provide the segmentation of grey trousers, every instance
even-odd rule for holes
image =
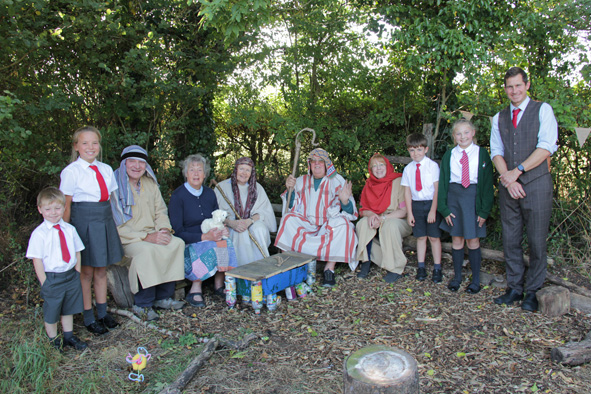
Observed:
[[[546,240],[548,233],[553,201],[552,192],[553,188],[551,174],[546,174],[523,186],[526,196],[525,198],[516,200],[511,197],[505,187],[499,185],[499,199],[503,237],[502,235],[506,265],[507,286],[519,292],[537,291],[541,288],[546,277],[547,259],[547,249]],[[525,225],[529,247],[530,264],[526,274],[523,258],[523,229]]]

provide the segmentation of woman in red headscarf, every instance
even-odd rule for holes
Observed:
[[[406,220],[407,213],[404,194],[404,189],[401,185],[401,174],[395,172],[391,163],[383,155],[375,153],[369,161],[368,168],[370,176],[367,180],[361,195],[360,219],[356,226],[356,230],[359,240],[357,252],[357,258],[361,263],[361,269],[357,276],[364,279],[368,276],[372,262],[388,271],[384,278],[386,282],[392,283],[400,278],[407,261],[402,249],[402,243],[403,237],[410,235],[412,231]]]

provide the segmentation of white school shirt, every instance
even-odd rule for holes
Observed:
[[[457,183],[461,184],[462,168],[460,161],[463,155],[463,149],[457,145],[452,149],[450,163],[450,183]],[[470,184],[477,184],[478,180],[479,151],[480,147],[473,143],[469,147],[465,149],[469,160],[469,164]]]
[[[72,202],[99,202],[101,194],[96,172],[90,168],[90,165],[96,165],[104,179],[108,189],[109,197],[113,191],[119,189],[111,167],[106,164],[96,160],[92,164],[80,158],[73,162],[63,169],[60,176],[61,177],[60,190],[66,195],[72,196]]]
[[[416,166],[417,162],[413,161],[404,168],[401,183],[401,185],[410,187],[413,202],[414,201],[426,201],[433,200],[435,190],[434,183],[439,181],[440,170],[438,164],[426,156],[417,164],[420,164],[420,169],[422,189],[421,191],[416,191]]]
[[[70,259],[69,263],[63,262],[61,246],[59,235],[59,231],[53,227],[56,223],[45,220],[32,232],[29,242],[26,257],[30,259],[37,258],[41,259],[43,263],[45,272],[50,272],[59,273],[68,271],[77,265],[76,252],[86,249],[76,230],[72,225],[60,219],[58,223],[64,234],[70,255]]]
[[[558,128],[556,119],[554,115],[552,107],[547,103],[542,103],[539,112],[539,118],[540,128],[538,134],[538,142],[535,148],[541,148],[549,151],[551,155],[557,151]],[[490,142],[491,152],[491,159],[498,155],[504,156],[504,146],[501,138],[498,124],[499,118],[499,112],[493,118],[492,122]],[[518,125],[526,108],[531,99],[526,95],[526,99],[517,107],[510,103],[511,118],[515,108],[521,109],[517,117],[517,123]]]

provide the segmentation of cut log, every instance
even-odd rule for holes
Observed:
[[[206,344],[203,350],[197,357],[193,359],[189,365],[174,382],[160,392],[160,394],[180,394],[185,387],[193,378],[196,373],[213,354],[218,347],[222,347],[231,348],[237,350],[242,350],[246,348],[252,340],[258,337],[254,334],[248,334],[240,342],[235,342],[223,339],[216,336]]]
[[[591,297],[591,290],[560,278],[550,274],[546,274],[546,280],[553,284],[565,287],[574,292],[586,297]]]
[[[501,262],[505,262],[504,254],[502,251],[492,250],[494,249],[481,248],[482,258],[493,261]],[[412,249],[416,250],[416,238],[413,236],[406,236],[403,241],[403,245]],[[448,242],[441,242],[443,252],[451,253],[452,249],[452,244]],[[529,256],[524,254],[523,256],[526,266],[530,265],[529,264]],[[553,265],[554,260],[550,258],[547,259],[549,265]],[[467,246],[465,250],[467,254]]]
[[[591,299],[590,297],[586,297],[578,294],[575,294],[571,292],[570,296],[571,308],[575,309],[585,314],[591,314]]]
[[[564,346],[552,349],[551,354],[551,359],[556,362],[559,362],[566,365],[579,365],[591,361],[591,339],[587,339],[580,342],[569,342]]]
[[[358,350],[344,360],[344,394],[385,394],[389,393],[410,394],[419,394],[419,376],[416,360],[408,353],[403,350],[379,345],[374,345]]]
[[[539,303],[539,308],[540,312],[547,316],[553,317],[562,316],[570,311],[570,291],[564,287],[558,286],[548,286],[538,291],[536,295]]]
[[[130,288],[128,274],[130,261],[124,257],[121,263],[108,266],[106,271],[107,277],[107,285],[109,293],[111,294],[116,304],[121,308],[131,308],[134,302],[134,298]]]

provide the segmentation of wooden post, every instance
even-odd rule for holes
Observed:
[[[384,393],[419,394],[419,379],[417,362],[411,355],[403,350],[379,345],[373,345],[359,350],[350,355],[344,362],[344,394],[380,394]]]

